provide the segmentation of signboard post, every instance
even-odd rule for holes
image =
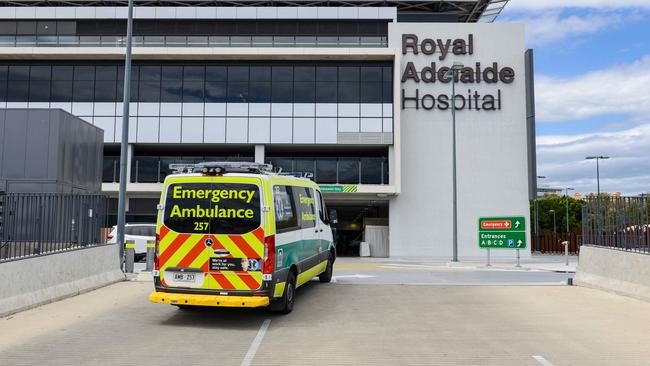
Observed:
[[[479,247],[487,249],[487,257],[488,261],[487,265],[490,266],[490,249],[516,249],[517,267],[520,267],[520,260],[519,249],[526,249],[526,239],[525,218],[522,216],[508,216],[506,217],[480,217],[478,221],[478,233]]]

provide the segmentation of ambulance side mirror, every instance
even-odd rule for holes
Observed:
[[[330,209],[328,213],[329,217],[329,223],[331,224],[335,224],[338,222],[337,215],[337,211],[334,209]]]

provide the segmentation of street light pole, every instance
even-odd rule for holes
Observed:
[[[598,209],[596,224],[597,222],[597,229],[596,244],[600,244],[601,236],[601,200],[599,176],[599,160],[603,159],[604,160],[609,159],[609,156],[604,156],[588,156],[584,159],[589,160],[596,160],[597,170],[597,211]]]
[[[557,231],[556,230],[556,217],[555,210],[549,210],[549,212],[553,214],[553,221],[554,233],[555,235]]]
[[[539,227],[538,216],[539,218],[538,209],[538,201],[537,192],[535,192],[534,203],[534,225],[535,233],[538,237],[539,235]],[[537,179],[544,179],[547,177],[545,176],[537,176]]]
[[[127,29],[126,50],[124,71],[123,104],[122,129],[122,134],[120,154],[120,174],[118,204],[117,233],[117,244],[119,245],[121,256],[121,263],[124,262],[124,241],[126,198],[128,145],[129,121],[130,86],[131,74],[131,62],[132,40],[133,16],[133,0],[128,0],[128,14]]]
[[[456,72],[464,67],[464,65],[456,62],[453,65],[444,76],[451,77],[452,89],[451,101],[452,119],[452,181],[453,217],[453,237],[452,262],[458,262],[458,232],[457,228],[458,224],[457,213],[457,172],[456,164],[457,166],[456,155],[456,132],[455,99],[455,78]]]
[[[569,202],[568,191],[570,190],[574,190],[574,188],[566,187],[565,190],[566,211],[566,230],[567,234],[568,234],[570,230],[569,215]]]

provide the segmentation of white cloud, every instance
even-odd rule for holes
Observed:
[[[606,69],[592,72],[572,78],[557,78],[541,75],[536,75],[535,84],[536,112],[538,122],[552,122],[583,119],[596,116],[609,115],[629,114],[633,119],[642,117],[650,113],[650,55],[628,65],[619,65]]]
[[[650,192],[650,122],[624,131],[608,133],[588,134],[573,136],[542,136],[537,139],[538,174],[549,178],[540,181],[540,186],[563,187],[570,186],[580,192],[587,193],[596,191],[596,163],[592,160],[585,160],[585,156],[596,155],[606,155],[612,158],[600,161],[601,185],[601,192],[621,192],[625,194],[634,194]]]
[[[631,8],[635,7],[642,8],[646,8],[650,9],[650,0],[510,0],[505,9],[522,10],[535,10],[563,8],[578,8],[601,9],[612,9]]]
[[[568,38],[572,38],[590,34],[594,34],[603,30],[634,19],[634,16],[625,16],[618,14],[592,14],[561,16],[559,12],[552,11],[539,15],[523,16],[511,19],[525,24],[527,44],[530,46],[538,46],[547,44]]]

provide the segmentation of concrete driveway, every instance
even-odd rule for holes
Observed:
[[[148,303],[147,296],[153,287],[148,281],[131,281],[120,283],[88,293],[0,319],[0,365],[385,365],[650,365],[650,354],[647,350],[647,336],[650,332],[650,304],[632,299],[585,288],[565,286],[448,286],[309,283],[299,290],[294,312],[285,316],[272,314],[264,310],[220,309],[179,310],[171,306]]]

